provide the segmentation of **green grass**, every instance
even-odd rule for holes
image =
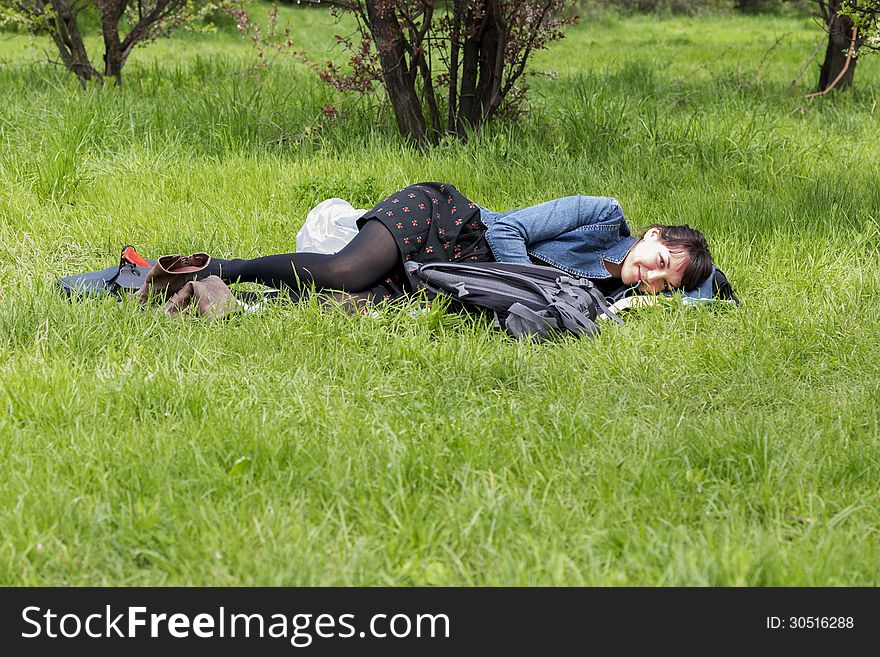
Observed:
[[[125,87],[81,90],[57,67],[45,62],[46,41],[0,34],[0,568],[0,583],[8,585],[306,584],[878,585],[880,445],[880,229],[878,61],[860,62],[853,92],[821,100],[804,100],[816,78],[815,65],[791,92],[786,89],[821,36],[808,17],[613,18],[584,22],[534,64],[557,75],[535,79],[532,114],[518,126],[500,124],[466,144],[448,142],[427,153],[402,146],[379,96],[354,102],[321,85],[304,65],[281,57],[255,81],[252,48],[235,34],[184,35],[137,50],[125,71]],[[688,222],[702,229],[744,302],[739,310],[651,309],[591,341],[515,343],[483,322],[440,312],[385,311],[376,318],[354,318],[314,303],[280,305],[222,323],[180,322],[111,301],[68,304],[52,287],[59,276],[110,265],[126,242],[148,255],[204,249],[220,257],[289,251],[308,209],[327,196],[341,196],[362,207],[411,182],[448,179],[476,201],[501,210],[574,193],[615,195],[635,227],[658,221]],[[291,9],[300,45],[321,60],[335,30],[323,11]],[[322,125],[320,107],[338,105],[343,116],[335,126]]]

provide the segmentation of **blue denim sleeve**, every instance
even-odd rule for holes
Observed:
[[[530,262],[527,250],[530,245],[547,240],[576,229],[595,230],[618,230],[623,218],[618,201],[612,197],[590,196],[569,196],[503,214],[487,229],[486,238],[496,259],[501,262],[526,263]]]

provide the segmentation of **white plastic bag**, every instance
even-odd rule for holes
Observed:
[[[348,202],[338,198],[332,198],[324,201],[313,208],[308,214],[305,223],[296,236],[296,252],[335,253],[342,249],[358,232],[356,220],[368,211],[355,208]]]

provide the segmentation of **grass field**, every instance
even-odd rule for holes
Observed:
[[[791,92],[786,89],[822,36],[809,17],[608,17],[584,22],[535,61],[535,70],[556,72],[534,80],[531,115],[519,125],[500,124],[466,144],[449,142],[425,153],[401,144],[380,96],[357,101],[339,97],[302,64],[281,56],[255,80],[253,48],[232,31],[210,36],[184,34],[134,52],[123,88],[82,89],[47,60],[48,40],[0,34],[0,585],[384,585],[877,585],[880,581],[880,184],[879,58],[859,63],[854,92],[820,100],[805,100],[817,76],[814,64]],[[284,304],[219,324],[173,320],[109,300],[70,304],[52,286],[61,275],[109,266],[127,242],[148,256],[202,250],[224,258],[290,251],[308,208],[334,195],[366,208],[398,188],[423,180],[446,180],[483,205],[503,210],[574,193],[615,195],[635,228],[660,221],[701,227],[744,303],[739,310],[647,309],[592,341],[514,342],[481,321],[450,315],[389,310],[359,319],[316,303]],[[323,10],[289,10],[300,46],[322,61],[336,28]],[[322,123],[320,108],[330,102],[341,110],[336,126]]]

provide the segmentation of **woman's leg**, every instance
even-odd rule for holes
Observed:
[[[329,289],[351,291],[367,290],[389,272],[399,260],[399,250],[389,230],[379,220],[370,220],[342,250],[335,254],[295,253],[272,255],[248,260],[242,259],[224,260],[214,258],[202,276],[216,274],[227,282],[255,282],[281,289],[288,288],[300,292],[309,288],[313,282],[317,289]]]

